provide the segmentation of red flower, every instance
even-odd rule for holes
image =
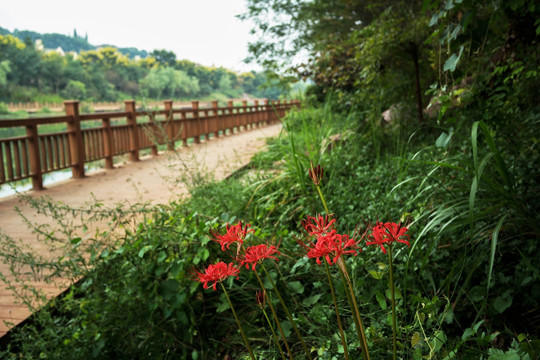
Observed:
[[[307,216],[307,220],[301,220],[302,225],[306,231],[310,236],[319,236],[334,232],[333,227],[336,220],[331,218],[331,216],[327,215],[323,218],[320,214],[316,217]]]
[[[310,164],[310,168],[308,171],[309,175],[316,186],[318,186],[322,180],[324,172],[324,168],[319,165],[317,165],[314,169],[312,161]]]
[[[307,254],[308,258],[316,258],[317,264],[321,265],[320,257],[324,257],[328,263],[328,264],[332,265],[332,260],[330,259],[330,255],[333,249],[334,234],[326,234],[328,235],[319,236],[314,244],[313,243],[309,244],[312,246],[306,246]]]
[[[335,264],[337,260],[341,255],[350,254],[354,256],[362,250],[358,246],[358,242],[360,242],[355,239],[351,239],[347,234],[342,235],[338,234],[335,234],[334,245],[334,254],[335,256],[334,261]],[[347,251],[346,248],[351,248]]]
[[[280,255],[280,253],[275,246],[271,245],[269,248],[266,244],[259,244],[261,245],[252,246],[247,249],[243,259],[241,259],[241,266],[246,264],[246,269],[249,269],[249,264],[252,264],[252,270],[255,271],[256,265],[259,261],[267,258],[271,258],[277,261],[279,260],[275,257],[271,255],[275,254]]]
[[[406,233],[409,229],[407,227],[403,227],[399,224],[388,222],[385,223],[379,222],[372,228],[372,234],[368,237],[373,241],[367,241],[365,245],[379,245],[385,255],[387,252],[386,247],[385,249],[384,244],[390,244],[393,242],[400,242],[410,246],[409,240],[410,236]]]
[[[249,229],[250,223],[243,226],[241,220],[238,224],[231,226],[227,223],[226,226],[226,232],[223,236],[216,232],[213,233],[214,239],[212,240],[219,242],[221,246],[222,251],[225,251],[225,245],[228,250],[231,244],[236,243],[243,244],[243,241],[249,232],[254,232],[254,229]]]
[[[197,271],[195,273],[196,278],[195,280],[203,283],[203,288],[205,289],[209,288],[208,283],[213,282],[212,286],[215,291],[216,289],[216,284],[219,282],[224,280],[230,276],[238,276],[239,272],[239,268],[235,267],[233,263],[226,264],[225,262],[220,262],[213,265],[209,265],[207,269],[205,269],[204,273]]]
[[[264,291],[257,291],[256,294],[256,301],[260,308],[263,309],[265,308],[266,300],[266,290],[262,290]]]
[[[358,246],[358,242],[356,239],[352,239],[346,234],[343,235],[333,232],[318,237],[315,244],[311,243],[310,246],[306,246],[307,254],[308,258],[316,258],[317,264],[321,265],[321,257],[325,258],[328,264],[335,264],[342,255],[349,254],[356,256],[358,252],[362,250]]]

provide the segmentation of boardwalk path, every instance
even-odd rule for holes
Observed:
[[[281,130],[281,124],[275,124],[211,140],[198,145],[178,150],[174,157],[166,154],[151,158],[143,158],[140,162],[118,164],[114,170],[100,170],[90,173],[85,179],[71,179],[48,187],[47,191],[30,193],[32,197],[47,195],[70,206],[77,207],[91,200],[91,193],[108,205],[112,205],[122,201],[133,203],[141,200],[156,203],[163,203],[188,193],[182,183],[172,183],[170,179],[178,176],[177,170],[182,167],[181,163],[204,169],[213,174],[216,179],[221,179],[240,167],[248,163],[252,155],[263,148],[267,137],[277,136]],[[29,245],[37,245],[35,237],[26,227],[14,208],[20,202],[14,197],[0,199],[0,231],[15,239],[21,239]],[[16,324],[28,317],[30,313],[26,307],[15,303],[15,298],[2,282],[0,282],[0,337],[4,335],[9,328],[3,322],[8,321]],[[23,206],[21,210],[27,217],[38,222],[46,223],[48,219],[42,219],[30,209]],[[63,290],[42,284],[42,289],[49,294],[55,296]],[[0,262],[0,273],[9,274],[7,266]]]

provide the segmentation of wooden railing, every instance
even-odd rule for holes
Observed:
[[[242,106],[233,106],[233,102],[229,101],[227,107],[219,107],[217,101],[212,102],[212,107],[199,108],[199,101],[193,101],[191,108],[181,108],[173,109],[173,101],[164,101],[164,110],[150,111],[137,110],[135,101],[129,100],[125,102],[125,111],[79,114],[79,101],[64,101],[65,116],[58,116],[26,119],[0,120],[0,128],[13,127],[24,127],[27,135],[0,139],[0,184],[31,178],[33,190],[43,189],[43,175],[54,171],[71,168],[73,177],[80,178],[85,176],[85,163],[92,161],[104,159],[106,168],[113,168],[113,156],[128,154],[131,161],[139,161],[139,151],[148,148],[153,156],[158,154],[158,145],[165,144],[170,151],[180,142],[185,146],[190,138],[195,143],[199,143],[203,137],[208,140],[212,136],[216,137],[265,124],[272,124],[280,120],[288,110],[299,105],[299,101],[267,102],[260,104],[258,100],[248,105],[248,101],[243,101]],[[53,133],[39,133],[42,125],[64,123],[67,130]],[[100,121],[97,127],[89,121]]]
[[[44,109],[47,109],[52,112],[63,112],[64,106],[62,102],[31,102],[13,103],[11,102],[6,104],[9,112],[26,111],[30,113],[34,113],[39,112]],[[118,111],[124,107],[123,102],[83,102],[81,107],[92,109],[91,111]],[[163,106],[163,102],[155,101],[149,101],[144,103],[146,108],[154,108]],[[178,106],[190,106],[191,102],[183,102],[176,105]],[[229,99],[235,102],[240,102],[244,99]],[[265,99],[255,99],[262,103]],[[201,102],[201,107],[206,102]]]

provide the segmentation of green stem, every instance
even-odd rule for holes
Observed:
[[[325,200],[319,185],[316,185],[317,190],[320,198],[322,202],[325,209],[327,215],[330,215],[330,213],[329,211]]]
[[[249,353],[252,360],[256,360],[243,329],[235,311],[231,301],[229,297],[225,287],[221,281],[220,283],[228,301],[231,309],[240,331],[244,341],[246,347]]]
[[[356,315],[350,293],[348,290],[348,285],[346,281],[345,276],[342,270],[338,267],[340,273],[341,279],[345,289],[345,293],[347,297],[348,304],[349,304],[355,325],[355,327],[359,341],[363,344],[361,332],[360,327],[361,329],[360,324],[358,321],[358,316]]]
[[[278,318],[274,308],[268,294],[265,292],[265,295],[268,303],[271,309],[271,311],[276,322],[278,329],[279,330],[282,337],[289,356],[291,360],[293,359],[292,353],[288,343],[285,336],[284,332],[281,326]],[[254,272],[260,285],[262,290],[265,291],[265,289],[264,285],[257,271],[255,270]]]
[[[363,324],[360,315],[360,313],[350,277],[343,257],[340,257],[339,261],[343,265],[339,267],[343,271],[352,302],[351,308],[353,313],[357,320],[357,324],[359,328],[360,332],[360,338],[359,338],[361,345],[362,349],[362,353],[364,360],[370,360],[370,356],[367,341]]]
[[[270,320],[264,308],[261,305],[261,309],[266,319],[271,330],[275,341],[280,353],[283,360],[286,360],[286,358],[281,348],[281,346],[277,337],[277,335],[274,330]]]
[[[294,330],[299,339],[300,340],[305,352],[308,359],[312,360],[311,354],[310,353],[304,341],[304,340],[295,324],[295,323],[286,305],[275,284],[269,274],[264,264],[261,264],[261,268],[262,267],[272,286],[284,310],[285,311],[288,318],[291,323]]]
[[[346,282],[344,284],[349,290],[350,296],[347,296],[355,322],[357,332],[362,349],[362,353],[364,360],[370,360],[369,352],[363,324],[360,315],[356,299],[344,259],[340,256],[340,266],[339,266],[342,277],[342,281]],[[320,187],[321,186],[315,185],[327,215],[331,214],[328,207]]]
[[[393,359],[396,360],[397,354],[397,341],[396,337],[397,335],[396,314],[395,293],[393,277],[392,249],[391,244],[388,248],[389,265],[390,285],[391,294],[392,316],[393,342]]]
[[[335,310],[336,315],[342,343],[344,351],[345,359],[349,359],[347,341],[343,331],[341,320],[338,307],[336,298],[332,279],[330,273],[328,263],[323,260],[325,267],[328,279],[334,304]]]

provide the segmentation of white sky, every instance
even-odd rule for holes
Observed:
[[[206,66],[220,66],[237,71],[260,70],[258,66],[253,64],[245,65],[242,61],[248,54],[247,45],[249,40],[253,40],[250,34],[251,24],[238,19],[234,16],[246,12],[245,0],[153,0],[149,1],[133,0],[0,0],[0,26],[11,30],[28,30],[44,33],[58,33],[71,36],[75,28],[79,36],[88,35],[88,41],[94,45],[108,44],[120,47],[134,47],[145,50],[164,49],[175,52],[177,59],[187,59]]]

